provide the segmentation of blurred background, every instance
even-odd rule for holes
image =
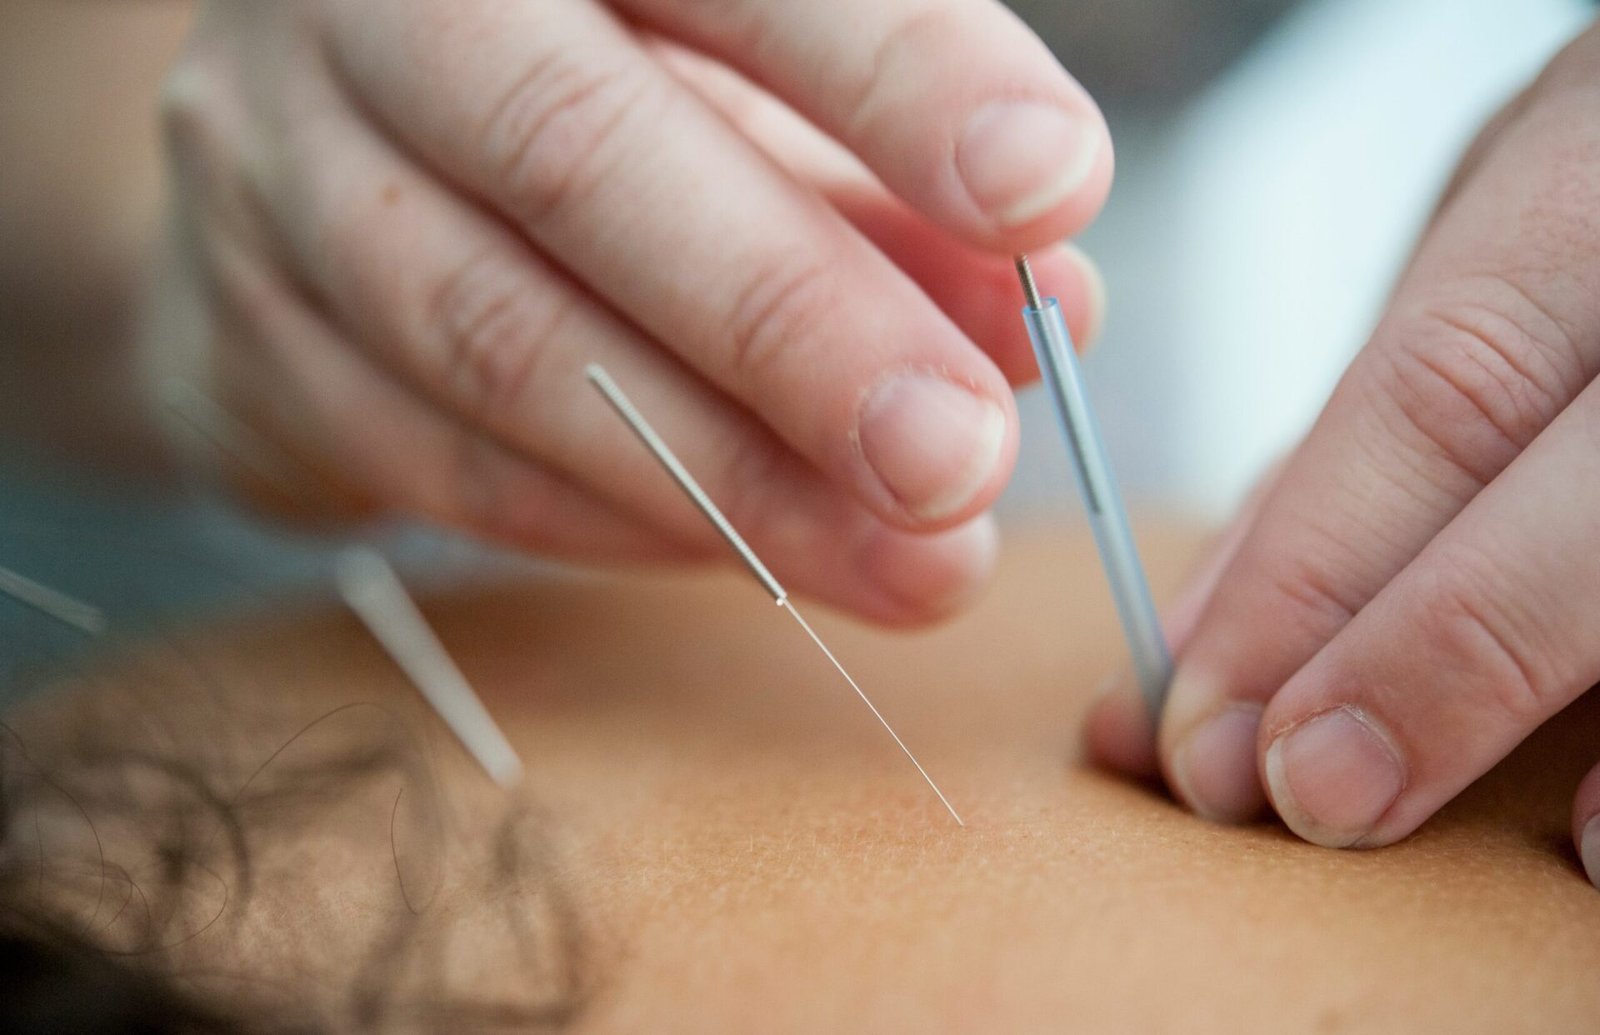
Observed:
[[[1081,242],[1103,267],[1111,299],[1105,336],[1085,365],[1115,465],[1135,505],[1220,521],[1265,464],[1289,447],[1308,425],[1369,329],[1454,162],[1478,127],[1596,14],[1585,0],[1015,0],[1014,4],[1103,105],[1117,143],[1118,175],[1109,206]],[[76,479],[47,464],[15,455],[0,460],[0,564],[105,607],[117,625],[157,622],[175,610],[212,609],[280,588],[308,585],[325,573],[328,544],[267,527],[216,499],[174,499]],[[6,130],[32,117],[50,49],[19,36],[0,43],[0,196],[30,176],[79,176],[86,199],[119,170],[52,169],[52,155],[7,153]],[[32,322],[30,284],[58,306],[66,277],[51,277],[52,213],[27,212],[0,217],[0,347],[17,348],[5,324]],[[1027,391],[1020,471],[1000,510],[1014,522],[1048,508],[1077,522],[1070,468],[1043,397]],[[23,685],[81,644],[77,634],[0,597],[0,687]],[[26,3],[52,18],[116,18],[118,45],[157,57],[173,50],[185,16],[183,3]],[[399,528],[389,542],[416,570],[436,570],[483,562],[483,552],[448,537]],[[150,72],[134,70],[118,88],[127,104],[152,87]],[[4,376],[23,376],[24,364],[6,363]],[[104,106],[83,110],[86,131]],[[130,154],[149,145],[133,136]]]
[[[1573,0],[1020,0],[1015,4],[1103,105],[1117,146],[1117,176],[1110,203],[1081,241],[1102,265],[1111,297],[1105,336],[1085,364],[1115,464],[1132,499],[1221,520],[1264,467],[1297,441],[1368,334],[1449,173],[1478,128],[1596,15],[1594,4]],[[1046,401],[1033,392],[1026,402],[1023,470],[1007,502],[1012,513],[1072,493],[1070,470],[1047,422]]]

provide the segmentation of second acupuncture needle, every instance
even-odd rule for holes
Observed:
[[[763,588],[774,597],[775,603],[790,614],[833,665],[909,760],[958,825],[964,826],[963,820],[914,755],[820,637],[791,602],[787,592],[713,502],[677,457],[604,369],[596,364],[589,364],[584,371],[588,379],[734,550]]]

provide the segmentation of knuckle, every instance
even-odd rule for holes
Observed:
[[[604,175],[605,153],[631,115],[654,95],[647,77],[627,63],[601,63],[553,48],[528,68],[504,92],[484,124],[480,152],[487,157],[491,179],[502,187],[514,216],[529,225],[539,224],[583,197]]]
[[[1406,424],[1450,464],[1481,485],[1490,482],[1558,415],[1579,389],[1573,378],[1582,376],[1575,362],[1576,351],[1560,326],[1509,285],[1499,301],[1459,301],[1427,310],[1419,328],[1404,337],[1394,354],[1391,368],[1394,400]]]
[[[453,397],[463,400],[470,412],[488,426],[497,426],[513,416],[532,384],[538,380],[541,368],[572,311],[572,301],[562,293],[533,291],[512,262],[496,248],[474,254],[438,282],[425,301],[423,341],[431,342]]]
[[[1489,705],[1502,715],[1523,724],[1544,719],[1554,708],[1558,685],[1536,632],[1537,626],[1513,607],[1514,589],[1505,577],[1495,574],[1499,566],[1487,558],[1456,547],[1431,568],[1425,591],[1426,607],[1421,609],[1420,641],[1439,653],[1444,674],[1457,674],[1486,689]]]
[[[1274,598],[1287,603],[1288,612],[1279,616],[1284,620],[1298,624],[1307,635],[1324,641],[1347,624],[1363,604],[1340,586],[1339,580],[1325,564],[1316,562],[1311,558],[1329,556],[1326,552],[1306,550],[1287,557],[1270,571],[1267,583]]]
[[[783,253],[752,268],[730,309],[724,336],[729,348],[728,367],[733,376],[746,384],[756,382],[778,359],[817,334],[827,320],[837,301],[836,281],[826,261],[811,252],[795,251]]]

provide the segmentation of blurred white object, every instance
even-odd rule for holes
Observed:
[[[1299,440],[1353,354],[1364,344],[1388,291],[1451,169],[1479,126],[1595,15],[1581,0],[1323,0],[1293,13],[1188,110],[1166,126],[1111,127],[1119,142],[1118,184],[1105,216],[1087,238],[1106,275],[1112,299],[1105,349],[1085,364],[1114,458],[1131,496],[1177,505],[1209,517],[1223,517],[1267,463]],[[1061,493],[1071,481],[1028,447],[1020,498]],[[1026,439],[1047,441],[1050,431],[1040,399],[1025,404]]]
[[[1173,230],[1175,251],[1191,259],[1174,285],[1174,360],[1184,371],[1185,396],[1173,409],[1183,495],[1210,510],[1230,506],[1264,465],[1299,439],[1348,362],[1365,340],[1450,171],[1476,130],[1593,16],[1593,8],[1571,0],[1336,0],[1314,5],[1289,20],[1203,100],[1186,120],[1171,168],[1185,195],[1184,212]]]

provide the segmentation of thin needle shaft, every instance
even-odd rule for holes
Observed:
[[[603,368],[596,364],[589,364],[585,371],[586,376],[736,552],[759,582],[774,598],[776,603],[789,612],[860,698],[914,766],[956,822],[964,828],[964,822],[937,785],[888,722],[817,634],[789,601],[787,592],[770,572],[666,444]]]
[[[105,630],[106,624],[104,616],[100,609],[38,583],[4,567],[0,567],[0,592],[54,619],[91,635],[98,635]]]
[[[780,605],[790,613],[848,683],[915,767],[959,826],[964,826],[964,821],[910,750],[852,677],[790,601],[786,599]]]
[[[389,563],[373,549],[359,547],[346,550],[338,560],[336,576],[341,596],[483,769],[500,785],[511,788],[519,781],[523,770],[519,757],[415,604]]]
[[[597,364],[589,364],[585,370],[586,376],[674,479],[680,487],[735,551],[751,572],[779,605],[787,598],[787,592],[707,495],[677,457],[604,369]]]
[[[188,428],[274,490],[315,511],[316,497],[302,486],[310,472],[308,468],[256,433],[212,399],[186,381],[174,378],[162,384],[162,399],[167,410],[183,421]]]

